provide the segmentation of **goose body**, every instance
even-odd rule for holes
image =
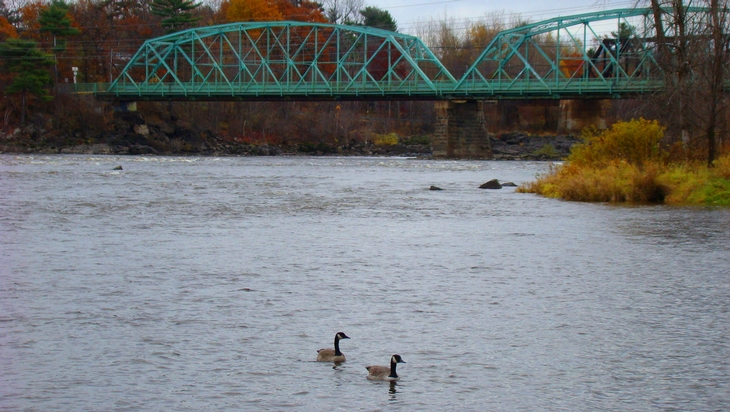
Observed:
[[[396,368],[398,363],[406,363],[399,354],[394,354],[391,358],[390,362],[390,366],[380,366],[376,365],[372,366],[367,366],[368,374],[367,379],[372,380],[394,381],[399,379],[399,378],[396,372]]]
[[[345,355],[340,351],[339,344],[340,339],[350,339],[346,334],[342,332],[338,332],[335,336],[334,341],[334,348],[324,348],[318,350],[317,361],[320,362],[338,362],[338,363],[346,361]]]

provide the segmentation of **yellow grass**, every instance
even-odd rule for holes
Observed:
[[[582,144],[574,148],[564,165],[551,167],[548,173],[517,188],[519,192],[540,194],[544,196],[574,201],[613,202],[662,202],[672,204],[698,204],[730,206],[730,154],[726,154],[717,159],[711,169],[699,162],[667,163],[668,154],[659,147],[659,142],[663,136],[663,129],[656,123],[641,119],[617,123],[613,128],[601,134],[588,134]]]
[[[394,133],[387,134],[373,134],[373,144],[377,146],[389,146],[398,144],[399,140],[398,136]]]

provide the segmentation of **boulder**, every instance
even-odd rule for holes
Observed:
[[[137,124],[133,126],[133,128],[134,132],[141,135],[145,136],[149,136],[150,132],[148,126],[145,124]]]
[[[497,179],[493,179],[479,186],[480,189],[500,189],[503,187],[502,186]]]
[[[430,186],[429,190],[436,191],[438,191],[443,190],[443,189],[437,186],[432,186],[434,185]]]

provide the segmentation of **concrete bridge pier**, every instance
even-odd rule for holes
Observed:
[[[437,120],[432,152],[434,158],[485,159],[491,159],[493,155],[481,101],[471,100],[450,100],[435,102]]]

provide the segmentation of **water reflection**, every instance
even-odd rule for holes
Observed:
[[[397,387],[397,383],[396,381],[393,381],[389,382],[389,391],[388,402],[393,403],[398,402],[397,393],[398,392],[396,388]]]
[[[395,396],[394,396],[397,392],[396,388],[397,384],[396,381],[391,381],[389,387],[389,392],[391,395],[390,400],[395,400]]]

